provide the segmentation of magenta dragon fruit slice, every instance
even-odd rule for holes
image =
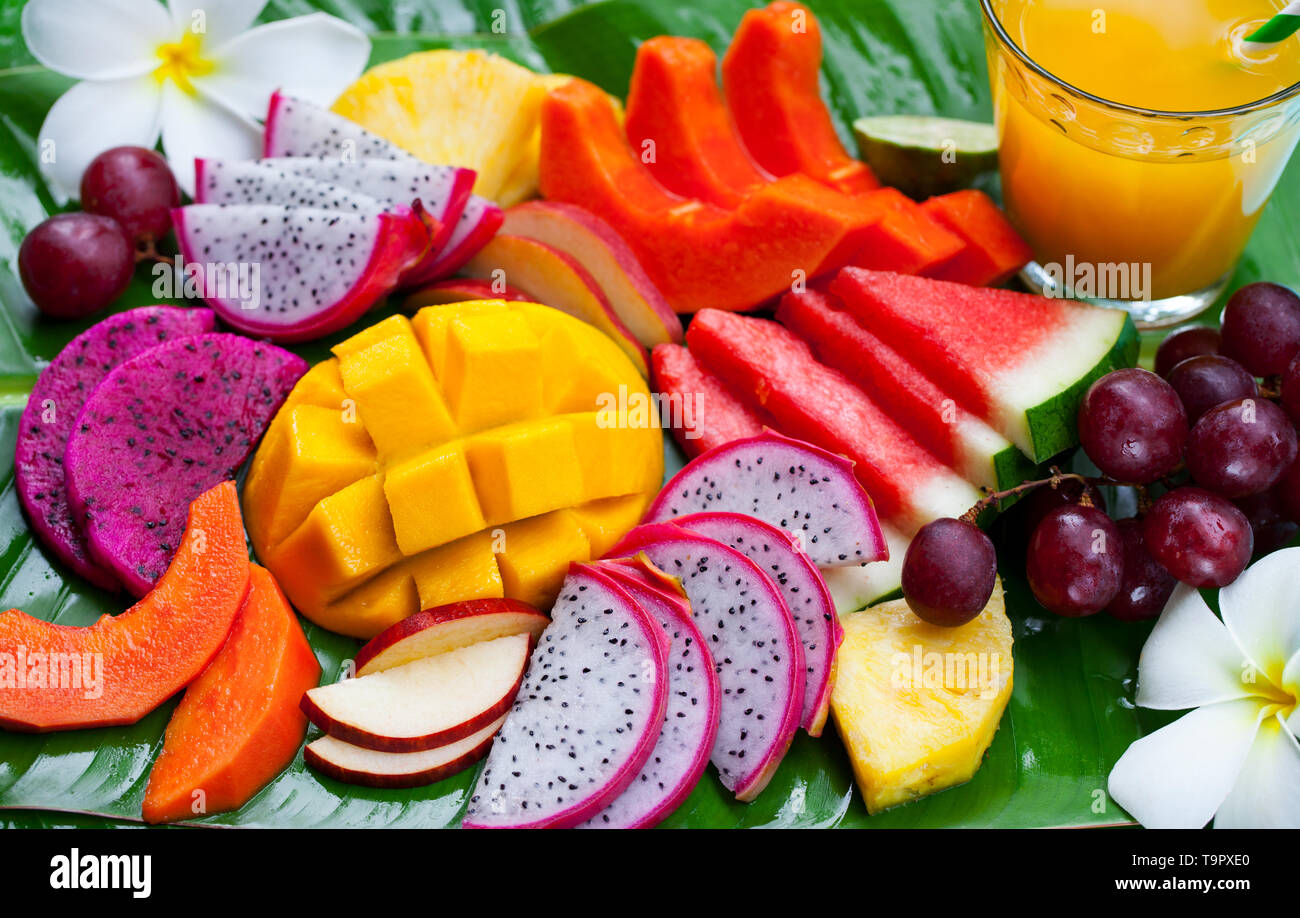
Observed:
[[[338,330],[352,323],[395,288],[404,272],[423,258],[429,247],[429,231],[419,216],[410,210],[364,215],[290,206],[197,204],[173,210],[173,222],[180,249],[179,262],[199,293],[226,323],[244,332],[282,342],[310,340]]]
[[[167,341],[211,331],[216,319],[209,309],[150,306],[129,310],[106,318],[73,339],[42,372],[30,394],[19,425],[15,454],[16,491],[35,532],[57,557],[92,584],[116,591],[121,586],[111,571],[95,563],[70,509],[65,490],[64,451],[78,413],[91,393],[113,368],[142,352]]]
[[[712,449],[693,460],[666,484],[646,514],[645,522],[663,522],[678,516],[702,512],[733,512],[752,516],[793,534],[809,558],[820,567],[859,565],[888,558],[888,549],[872,502],[853,474],[851,461],[807,443],[767,431],[755,436],[736,440]]]
[[[495,236],[504,220],[504,213],[495,203],[476,195],[471,195],[440,255],[429,265],[422,265],[408,278],[411,284],[424,284],[452,275],[462,267]]]
[[[756,518],[734,513],[700,513],[672,519],[672,523],[735,548],[755,562],[777,585],[790,608],[803,647],[805,662],[805,684],[801,725],[811,736],[820,736],[828,714],[833,681],[835,655],[843,639],[843,633],[832,598],[820,571],[799,548],[797,542],[785,532]]]
[[[190,501],[214,485],[234,477],[291,388],[307,369],[306,361],[280,348],[234,334],[210,333],[172,340],[141,353],[113,369],[95,389],[78,414],[64,454],[67,491],[73,517],[82,526],[93,559],[110,569],[132,595],[143,596],[167,567],[183,533]]]
[[[418,200],[424,211],[440,224],[431,241],[429,254],[412,272],[437,259],[454,231],[469,198],[476,175],[473,170],[458,167],[429,165],[419,161],[370,159],[351,162],[303,157],[280,157],[255,161],[196,159],[196,201],[200,203],[295,203],[285,199],[284,185],[295,189],[305,179],[341,191],[349,191],[381,203],[380,210],[412,206]],[[345,209],[327,204],[305,204],[330,209]]]
[[[374,159],[420,163],[418,159],[392,143],[344,117],[306,100],[275,92],[271,97],[264,127],[263,157],[308,157],[347,162]]]
[[[643,557],[602,562],[598,566],[616,580],[648,614],[662,625],[670,640],[668,663],[668,694],[664,723],[652,753],[632,784],[607,807],[578,827],[582,828],[648,828],[658,824],[680,806],[695,787],[708,764],[719,723],[720,687],[712,656],[691,615],[691,609],[679,582],[664,574]]]
[[[668,640],[663,630],[612,577],[593,566],[573,564],[552,611],[552,622],[540,637],[510,714],[497,736],[469,803],[463,825],[472,828],[570,828],[588,819],[620,795],[641,770],[655,746],[663,724],[669,680],[667,666]]]
[[[642,552],[662,571],[680,581],[689,598],[692,614],[714,658],[722,691],[718,734],[710,756],[722,782],[740,801],[752,801],[767,785],[788,748],[799,725],[805,686],[805,666],[801,643],[788,606],[772,579],[743,554],[721,543],[671,524],[648,524],[633,529],[607,556],[627,556]]]

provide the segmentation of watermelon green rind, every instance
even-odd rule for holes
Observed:
[[[992,463],[998,490],[1005,490],[1013,487],[1027,480],[1037,466],[1014,445],[1009,445],[992,457]]]
[[[1130,315],[1116,311],[1116,315],[1123,316],[1118,334],[1112,347],[1099,362],[1074,383],[1051,398],[1025,411],[1034,454],[1041,462],[1053,457],[1078,444],[1077,423],[1078,408],[1087,389],[1099,378],[1114,370],[1136,366],[1140,344],[1137,330]]]

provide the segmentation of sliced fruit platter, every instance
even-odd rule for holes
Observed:
[[[379,9],[365,31],[323,15],[304,17],[344,47],[364,43],[355,73],[213,85],[211,101],[251,135],[243,142],[181,142],[177,131],[89,150],[71,188],[63,160],[36,158],[68,86],[43,39],[64,0],[29,0],[21,28],[38,77],[0,70],[0,97],[28,97],[0,142],[0,166],[19,177],[5,209],[19,230],[0,288],[7,324],[0,350],[5,539],[0,621],[0,811],[76,811],[126,823],[325,827],[603,828],[781,826],[1050,826],[1161,822],[1129,790],[1141,741],[1170,718],[1134,704],[1140,650],[1195,588],[1233,588],[1251,561],[1285,546],[1300,527],[1300,296],[1244,271],[1218,326],[1140,335],[1126,312],[1023,292],[1012,279],[1033,256],[986,185],[993,168],[978,13],[962,8],[917,32],[943,38],[896,52],[903,80],[858,45],[901,41],[885,23],[923,15],[909,2],[724,4],[702,11],[620,0],[473,36],[392,35]],[[204,96],[203,33],[191,32],[163,55],[160,84]],[[922,148],[929,137],[968,137],[956,162]],[[959,92],[936,76],[967,69]]]

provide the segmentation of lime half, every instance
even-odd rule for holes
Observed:
[[[895,187],[918,200],[970,186],[979,176],[997,167],[997,135],[994,125],[932,116],[890,115],[858,118],[853,125],[862,155],[882,183]]]

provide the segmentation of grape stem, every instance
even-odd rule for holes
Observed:
[[[1103,477],[1090,477],[1075,473],[1062,472],[1058,467],[1052,465],[1050,477],[1044,479],[1022,483],[1006,490],[988,493],[960,518],[964,521],[975,525],[980,515],[988,509],[997,505],[1003,500],[1026,493],[1042,486],[1050,486],[1055,489],[1064,481],[1073,480],[1098,486],[1129,486],[1124,483]],[[1085,506],[1092,506],[1091,499],[1085,491],[1078,502]],[[1145,494],[1145,488],[1140,493]]]
[[[155,240],[151,237],[145,237],[138,242],[136,250],[135,259],[137,264],[142,262],[163,263],[174,267],[175,259],[158,251]]]

